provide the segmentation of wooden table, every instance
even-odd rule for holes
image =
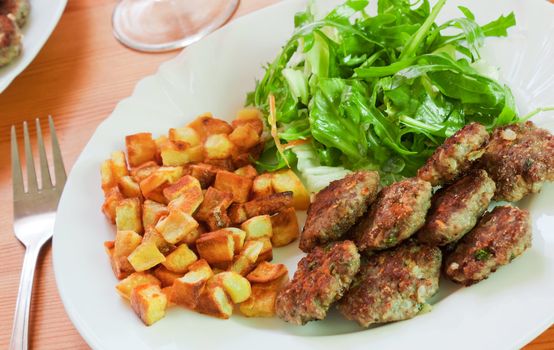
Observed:
[[[119,45],[112,36],[110,23],[114,0],[71,0],[60,22],[53,34],[33,63],[0,96],[0,196],[4,205],[0,215],[0,324],[0,350],[8,347],[24,249],[12,234],[12,209],[11,176],[9,156],[9,129],[12,124],[19,125],[25,120],[50,114],[54,116],[67,169],[69,170],[99,123],[110,114],[119,100],[131,94],[134,85],[143,77],[156,71],[159,64],[175,56],[177,52],[158,54],[145,54],[129,50]],[[31,316],[30,344],[33,349],[86,349],[87,345],[70,322],[61,303],[55,283],[52,266],[51,249],[49,244],[44,250],[37,269]],[[541,350],[554,349],[554,326],[524,348],[528,350]],[[273,0],[243,0],[234,18],[277,1]]]

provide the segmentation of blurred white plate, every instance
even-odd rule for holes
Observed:
[[[146,328],[114,290],[115,281],[101,243],[114,238],[114,230],[99,211],[104,197],[100,189],[99,165],[113,150],[124,149],[124,135],[147,130],[160,135],[176,125],[183,125],[202,112],[211,111],[218,117],[230,120],[243,104],[246,93],[254,87],[254,77],[261,77],[263,64],[271,60],[292,32],[294,13],[305,8],[305,1],[287,1],[239,19],[187,49],[176,58],[162,65],[157,73],[139,82],[132,96],[120,103],[110,117],[100,125],[73,168],[60,203],[54,238],[54,267],[59,290],[67,312],[80,333],[94,349],[209,349],[220,348],[263,349],[337,349],[516,349],[528,342],[553,323],[554,311],[554,187],[548,184],[540,194],[532,196],[521,205],[531,210],[534,235],[533,248],[485,281],[469,288],[460,288],[443,280],[432,312],[410,320],[365,330],[333,313],[324,321],[310,323],[303,327],[291,326],[277,319],[247,319],[237,314],[225,322],[178,308],[170,309],[166,318]],[[481,23],[515,10],[518,24],[507,39],[488,39],[484,57],[500,67],[505,79],[515,91],[521,112],[525,113],[536,106],[554,104],[554,6],[540,0],[451,1],[442,12],[442,19],[459,15],[455,6],[463,4],[471,8]],[[294,243],[289,247],[277,249],[275,261],[287,263],[292,273],[301,254]],[[534,121],[554,131],[553,115],[544,114]]]
[[[21,55],[9,64],[0,69],[0,93],[4,91],[15,78],[31,63],[50,36],[59,21],[68,0],[49,0],[47,1],[31,0],[31,11],[26,24],[22,30],[23,38],[22,42],[23,47]]]

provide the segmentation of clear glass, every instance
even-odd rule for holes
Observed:
[[[168,51],[185,47],[200,39],[221,26],[232,16],[239,4],[239,0],[120,0],[113,12],[112,22],[114,35],[120,42],[126,46],[139,51],[156,52]]]

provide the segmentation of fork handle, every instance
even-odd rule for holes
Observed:
[[[32,291],[35,269],[39,254],[42,247],[46,241],[42,241],[28,246],[25,252],[23,264],[22,268],[14,318],[14,322],[9,350],[28,350],[29,319],[29,314],[31,303]]]

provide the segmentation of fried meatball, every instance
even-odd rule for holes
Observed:
[[[434,186],[440,185],[453,181],[461,174],[469,170],[475,160],[483,153],[479,152],[489,139],[489,134],[483,125],[476,123],[472,123],[467,125],[445,140],[443,144],[435,150],[435,151],[422,167],[418,171],[417,177],[429,182]]]
[[[484,215],[475,228],[462,238],[452,253],[445,260],[445,274],[453,281],[467,286],[478,282],[486,278],[501,266],[507,264],[520,255],[531,245],[531,226],[528,212],[511,206],[501,206]]]
[[[307,252],[317,245],[323,244],[340,239],[342,235],[348,231],[367,210],[369,205],[374,201],[379,189],[379,176],[377,172],[369,171],[359,171],[348,175],[343,179],[332,182],[315,196],[315,201],[308,207],[307,218],[301,235],[300,244],[300,249]]]
[[[18,26],[22,28],[25,24],[30,11],[30,5],[29,0],[0,0],[0,14],[3,15],[9,15],[9,14],[13,15]]]
[[[22,47],[21,42],[21,35],[19,30],[17,26],[11,17],[11,16],[0,15],[0,67],[5,65],[9,63],[19,56],[21,52]]]
[[[384,323],[408,319],[417,315],[429,299],[438,291],[441,260],[441,252],[438,248],[425,245],[417,245],[412,242],[408,242],[390,250],[380,252],[368,258],[367,263],[362,263],[359,274],[355,278],[351,288],[341,300],[338,305],[339,310],[347,319],[355,321],[364,327],[377,323]]]
[[[316,247],[305,257],[300,260],[298,267],[291,282],[281,290],[277,296],[275,306],[277,316],[286,321],[294,324],[301,325],[312,320],[320,320],[325,318],[327,311],[332,303],[341,298],[350,285],[360,266],[360,256],[354,243],[349,241],[331,243],[325,247]]]
[[[395,183],[384,188],[379,194],[367,213],[353,229],[352,234],[360,251],[385,249],[396,245],[409,237],[424,225],[426,214],[431,204],[432,188],[430,183],[417,178],[410,178]]]
[[[527,122],[498,128],[493,133],[491,139],[480,161],[480,167],[484,168],[496,183],[497,188],[494,200],[517,201],[530,193],[535,193],[539,191],[545,181],[554,181],[554,136],[546,130],[537,127],[531,122]]]
[[[418,231],[417,236],[418,240],[424,243],[443,246],[450,243],[458,240],[475,226],[478,220],[487,209],[494,194],[495,190],[495,183],[490,178],[485,170],[476,170],[455,182],[451,185],[436,192],[432,199],[432,204],[424,226]]]

